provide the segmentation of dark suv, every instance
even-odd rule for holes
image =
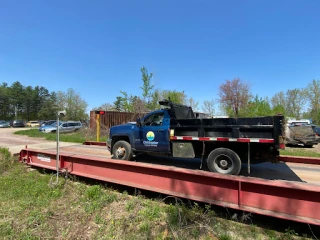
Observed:
[[[317,141],[320,142],[320,127],[316,126],[313,126],[313,130],[317,136]]]
[[[23,120],[13,120],[12,125],[12,127],[25,127],[25,124]]]

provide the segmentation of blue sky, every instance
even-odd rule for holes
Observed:
[[[313,79],[320,79],[320,0],[227,0],[223,1],[207,0],[188,1],[172,0],[134,0],[118,1],[98,0],[57,0],[53,1],[33,0],[26,1],[0,0],[0,82],[11,84],[18,80],[24,85],[43,86],[52,91],[65,91],[72,87],[88,104],[90,108],[99,106],[104,103],[112,103],[122,90],[134,95],[141,95],[142,82],[140,68],[145,65],[154,75],[152,82],[158,89],[183,91],[201,104],[204,100],[216,100],[219,86],[227,79],[239,78],[250,83],[252,92],[262,97],[272,97],[275,93],[290,89],[306,87]]]

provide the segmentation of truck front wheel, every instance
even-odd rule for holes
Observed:
[[[114,159],[127,160],[131,160],[132,156],[132,151],[131,146],[128,142],[121,140],[116,142],[113,147],[113,157]]]
[[[225,174],[238,175],[241,169],[241,162],[240,158],[235,152],[230,149],[226,148],[217,148],[210,153],[207,159],[207,163],[208,167],[211,172],[215,172]]]

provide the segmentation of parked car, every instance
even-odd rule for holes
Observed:
[[[13,120],[12,125],[12,127],[25,127],[25,123],[24,120],[19,119],[17,120]]]
[[[314,131],[312,125],[308,124],[298,124],[294,123],[296,124],[287,124],[286,129],[286,143],[288,146],[293,145],[298,145],[302,144],[305,147],[311,147],[318,144],[318,137]]]
[[[26,124],[26,126],[31,127],[39,127],[40,125],[38,121],[28,121]]]
[[[39,129],[39,131],[47,133],[54,132],[56,132],[57,126],[57,122],[54,123],[50,125],[42,125]],[[61,125],[64,123],[60,121],[59,124],[60,125]]]
[[[313,130],[316,134],[318,136],[320,136],[320,127],[316,126],[315,127],[314,125]]]
[[[315,125],[311,128],[313,128],[313,130],[317,137],[317,141],[320,142],[320,127],[319,126],[315,126]]]
[[[46,121],[42,121],[40,125],[40,127],[54,124],[56,121],[57,120],[48,120]]]
[[[40,124],[39,131],[44,131],[44,129],[49,128],[53,125],[55,125],[54,127],[56,127],[55,123],[56,125],[56,120],[48,120],[50,121],[45,121]]]
[[[81,128],[82,126],[81,122],[79,121],[69,121],[67,122],[59,122],[59,132],[63,133],[74,132]],[[39,128],[39,132],[40,131],[47,133],[52,132],[56,132],[57,130],[57,123],[53,123],[55,124],[43,126]]]
[[[73,127],[74,129],[74,131],[76,131],[82,128],[83,125],[82,124],[80,121],[68,121],[67,123],[68,127]]]
[[[0,120],[0,128],[6,128],[10,127],[10,123],[6,121],[2,120]]]

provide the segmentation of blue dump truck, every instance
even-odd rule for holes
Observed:
[[[151,112],[135,122],[130,122],[126,124],[111,127],[109,138],[107,144],[114,159],[130,160],[140,153],[185,158],[195,158],[199,159],[199,165],[202,169],[205,163],[210,171],[226,174],[238,175],[241,169],[242,162],[248,164],[248,170],[250,173],[250,164],[268,161],[277,162],[279,154],[279,149],[285,149],[285,123],[283,115],[248,118],[196,118],[192,108],[188,106],[173,103],[167,99],[159,102],[163,109]]]

